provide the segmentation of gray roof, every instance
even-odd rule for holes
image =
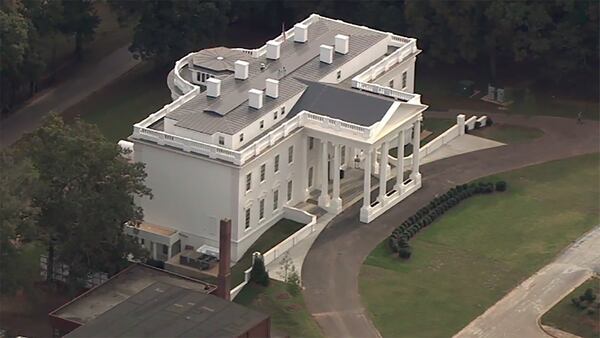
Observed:
[[[209,134],[220,132],[227,134],[235,134],[251,123],[277,108],[290,98],[305,91],[308,85],[298,80],[317,81],[386,37],[386,33],[380,33],[363,28],[350,25],[330,19],[321,18],[309,26],[308,31],[309,38],[307,43],[295,43],[292,38],[282,43],[280,60],[268,60],[264,57],[252,59],[249,66],[249,80],[237,80],[231,75],[223,79],[221,85],[221,96],[217,98],[209,98],[204,92],[198,95],[180,107],[168,113],[167,117],[176,120],[177,126]],[[263,108],[258,110],[248,106],[248,90],[253,88],[263,90],[267,78],[279,79],[279,98],[273,99],[265,95]],[[345,56],[335,52],[332,65],[319,62],[320,44],[333,45],[336,34],[344,34],[350,36],[349,51]],[[267,69],[261,72],[260,62],[267,64]],[[282,66],[286,69],[285,73],[281,72]]]
[[[234,72],[235,67],[234,65],[235,61],[240,60],[247,61],[252,58],[241,51],[223,47],[205,49],[194,54],[192,58],[192,62],[194,66],[200,67],[217,72],[227,71]]]
[[[384,96],[372,95],[359,91],[316,82],[309,82],[307,88],[293,108],[288,116],[290,118],[304,110],[342,120],[364,126],[369,126],[381,120],[393,103],[393,99]]]
[[[164,283],[155,283],[106,312],[94,320],[76,329],[65,336],[69,338],[120,337],[196,337],[200,338],[225,337],[237,337],[245,333],[268,318],[268,316],[237,304],[214,296]]]

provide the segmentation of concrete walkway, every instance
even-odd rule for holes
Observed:
[[[503,143],[472,135],[466,134],[458,137],[434,151],[434,152],[423,158],[421,164],[423,165],[438,160],[471,152],[495,147],[505,145]]]
[[[539,271],[516,288],[457,334],[456,338],[479,337],[497,338],[504,337],[549,337],[538,325],[539,318],[552,307],[595,273],[600,273],[600,225],[576,242],[560,255],[556,260]]]
[[[51,112],[62,113],[70,107],[78,103],[91,94],[107,85],[128,71],[140,62],[132,57],[126,45],[110,54],[96,64],[79,72],[58,85],[41,92],[23,107],[5,119],[0,121],[0,149],[12,144],[25,134],[33,131],[42,124],[43,118]]]
[[[513,144],[485,149],[451,157],[422,165],[423,187],[408,198],[369,224],[359,223],[359,215],[360,203],[355,204],[339,215],[323,230],[310,249],[302,266],[303,283],[305,287],[304,295],[307,306],[325,335],[329,337],[378,337],[379,333],[371,322],[362,304],[358,289],[358,275],[363,262],[373,249],[392,232],[399,222],[413,214],[435,196],[458,184],[466,183],[480,177],[563,158],[589,153],[598,152],[599,136],[599,123],[594,121],[587,121],[582,125],[577,125],[575,120],[556,117],[537,116],[533,117],[499,114],[487,114],[496,122],[538,128],[544,132],[543,136],[527,143]],[[458,112],[431,112],[426,113],[431,117],[454,118]],[[487,115],[478,111],[475,115]]]

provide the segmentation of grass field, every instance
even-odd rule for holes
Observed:
[[[390,254],[386,241],[382,242],[365,261],[361,271],[359,285],[362,298],[375,324],[384,337],[449,337],[465,326],[522,281],[553,259],[564,247],[597,224],[599,211],[599,156],[595,154],[530,167],[490,177],[485,180],[506,180],[510,186],[507,192],[473,197],[461,204],[416,236],[410,243],[413,249],[413,256],[409,262],[402,262]]]
[[[250,267],[252,263],[252,253],[257,252],[265,253],[273,247],[294,233],[302,228],[304,224],[286,219],[282,219],[275,224],[258,238],[246,252],[241,259],[232,267],[231,276],[231,281],[233,288],[244,280],[244,271]]]
[[[132,126],[171,101],[170,94],[166,81],[167,73],[154,69],[150,63],[143,63],[138,65],[118,79],[67,110],[64,114],[67,118],[81,116],[83,120],[97,125],[109,141],[115,142],[128,136],[132,133]]]
[[[597,308],[593,313],[589,313],[585,310],[577,308],[571,301],[571,299],[580,297],[589,287],[593,290],[597,297],[600,297],[600,279],[592,277],[574,290],[556,305],[552,309],[542,316],[542,324],[557,328],[584,338],[596,338],[600,336],[600,309]]]
[[[271,320],[274,336],[301,337],[305,338],[314,337],[322,337],[319,329],[306,308],[303,298],[301,294],[293,296],[286,291],[285,284],[275,280],[271,280],[269,287],[265,288],[264,287],[251,284],[245,287],[235,299],[235,302],[252,308],[258,311],[271,315]]]
[[[543,132],[539,129],[503,124],[494,124],[491,126],[482,128],[469,132],[470,134],[508,144],[525,142],[542,136]]]

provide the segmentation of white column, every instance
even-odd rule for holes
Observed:
[[[340,197],[340,171],[339,169],[341,165],[341,156],[340,151],[341,153],[340,145],[336,144],[334,147],[333,170],[332,175],[333,173],[333,192],[331,202],[331,209],[336,212],[340,212],[342,209],[342,201]]]
[[[371,154],[371,162],[372,170],[373,172],[377,172],[379,167],[378,168],[377,157],[377,149],[375,148],[376,149],[372,149]]]
[[[330,198],[328,192],[328,141],[321,139],[322,146],[321,159],[321,193],[318,201],[318,205],[324,208],[329,207]]]
[[[413,146],[413,153],[412,170],[411,177],[416,184],[420,179],[419,167],[420,163],[419,152],[420,154],[420,126],[421,120],[420,118],[415,122],[414,126],[413,141],[412,140]]]
[[[381,146],[380,160],[379,165],[379,201],[382,206],[384,204],[385,196],[387,189],[387,176],[388,154],[388,145],[387,141],[384,141]]]
[[[300,154],[300,161],[299,166],[304,169],[301,172],[301,177],[299,178],[300,186],[299,190],[302,194],[302,201],[309,197],[308,180],[308,153],[309,149],[308,142],[308,137],[305,135],[301,135],[301,146],[299,150]]]
[[[398,133],[397,144],[397,158],[398,160],[396,168],[396,182],[395,189],[398,193],[402,194],[402,189],[404,177],[404,148],[405,130],[403,129]]]
[[[371,162],[372,158],[371,154],[375,150],[369,149],[365,151],[365,159],[363,184],[363,205],[362,209],[368,210],[370,207],[370,202],[371,180],[371,168],[372,164]],[[361,209],[361,214],[363,212]]]

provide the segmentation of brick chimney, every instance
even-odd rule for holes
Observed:
[[[223,219],[220,221],[219,242],[219,272],[217,278],[217,286],[216,295],[226,300],[230,300],[230,281],[231,241],[231,219]]]

